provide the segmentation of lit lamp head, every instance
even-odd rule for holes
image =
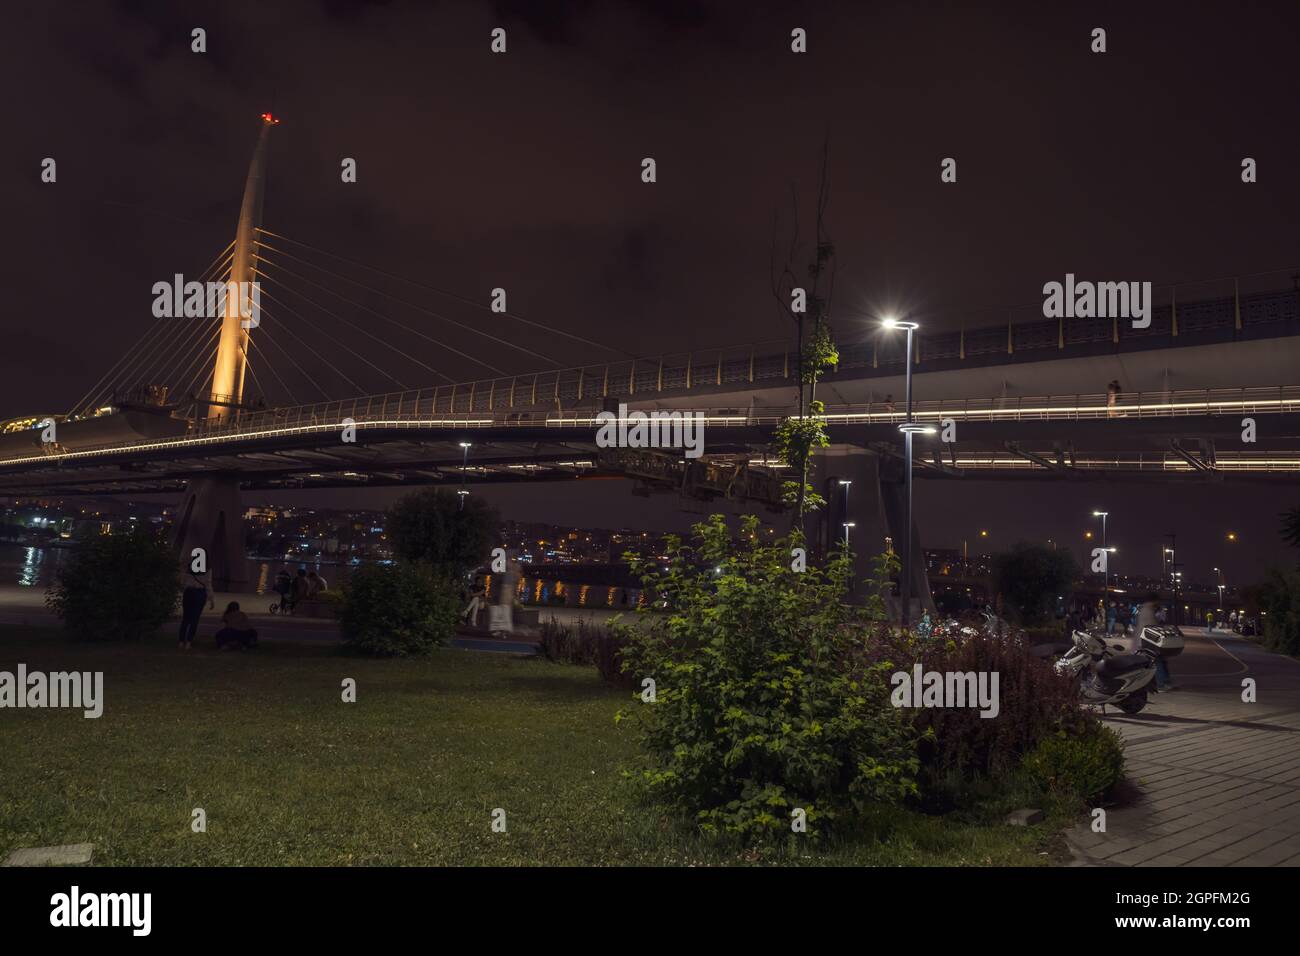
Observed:
[[[909,423],[903,423],[898,426],[898,430],[905,434],[933,434],[937,431],[933,426],[925,425],[920,423],[913,422]]]
[[[892,329],[915,330],[919,328],[919,324],[911,321],[900,320],[893,316],[886,316],[881,323],[883,328],[892,330]]]

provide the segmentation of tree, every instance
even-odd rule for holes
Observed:
[[[993,577],[996,589],[1001,594],[1012,617],[1025,624],[1034,624],[1048,616],[1054,599],[1071,588],[1078,571],[1073,555],[1068,550],[1055,550],[1039,545],[1019,543],[1011,551],[995,556],[993,563]]]
[[[55,583],[47,590],[46,605],[62,618],[66,628],[78,638],[101,641],[139,640],[156,632],[175,610],[180,590],[178,560],[161,535],[146,528],[90,537],[74,550],[68,563],[59,569]]]
[[[776,267],[776,237],[780,222],[774,223],[771,260],[772,292],[780,310],[793,321],[795,328],[797,396],[797,414],[784,420],[774,434],[773,450],[799,478],[783,483],[783,497],[793,508],[792,529],[802,531],[805,512],[821,507],[825,503],[808,482],[808,467],[813,449],[829,444],[825,431],[822,403],[816,399],[816,384],[826,369],[836,367],[839,358],[830,324],[830,312],[835,276],[835,249],[825,224],[825,212],[829,201],[828,140],[823,143],[817,195],[815,246],[811,262],[806,266],[807,284],[801,286],[795,272],[795,259],[800,254],[797,193],[792,184],[793,229],[784,264],[779,273]]]
[[[386,528],[395,556],[403,561],[423,563],[435,576],[456,580],[485,560],[497,541],[500,518],[496,511],[480,498],[470,495],[464,496],[463,508],[458,493],[449,490],[430,488],[402,497],[388,512]]]

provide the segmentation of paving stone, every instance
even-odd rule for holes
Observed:
[[[7,866],[23,866],[27,867],[46,866],[81,865],[90,863],[93,853],[93,843],[26,848],[13,850],[2,865]]]

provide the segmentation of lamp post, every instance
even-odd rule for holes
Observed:
[[[847,549],[849,542],[849,534],[851,528],[855,527],[855,523],[847,521],[843,523],[844,533],[844,541],[846,549]]]
[[[844,490],[844,500],[843,515],[845,519],[845,529],[844,540],[847,547],[848,542],[848,528],[852,526],[848,521],[849,514],[848,506],[849,490],[853,480],[845,479],[839,479],[839,484]]]
[[[1225,587],[1223,571],[1220,568],[1216,567],[1212,569],[1218,574],[1218,583],[1217,588],[1219,596],[1218,609],[1221,613],[1223,611]]]
[[[913,434],[918,433],[932,433],[935,429],[916,424],[913,420],[912,366],[913,362],[913,332],[919,328],[918,322],[901,321],[893,317],[886,317],[881,324],[886,329],[906,329],[905,371],[906,421],[898,427],[904,436],[905,478],[905,524],[902,554],[902,572],[900,576],[901,617],[900,622],[905,629],[909,624],[911,595],[913,522],[912,486],[913,480]]]
[[[1096,510],[1095,509],[1092,516],[1101,518],[1102,526],[1103,576],[1103,606],[1104,606],[1108,591],[1108,576],[1109,550],[1107,547],[1107,538],[1106,529],[1108,512]]]
[[[1170,540],[1170,544],[1165,550],[1167,557],[1167,567],[1173,599],[1173,623],[1176,628],[1178,624],[1178,605],[1181,573],[1177,570],[1179,566],[1176,560],[1176,533],[1168,533],[1164,536]]]
[[[458,509],[462,511],[465,498],[468,492],[465,487],[467,467],[467,458],[471,443],[467,442],[460,442],[459,444],[463,451],[462,476],[461,488],[458,492]]]

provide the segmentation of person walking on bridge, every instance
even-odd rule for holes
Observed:
[[[1112,418],[1118,415],[1117,405],[1121,392],[1120,382],[1116,379],[1110,382],[1107,387],[1107,417]]]

